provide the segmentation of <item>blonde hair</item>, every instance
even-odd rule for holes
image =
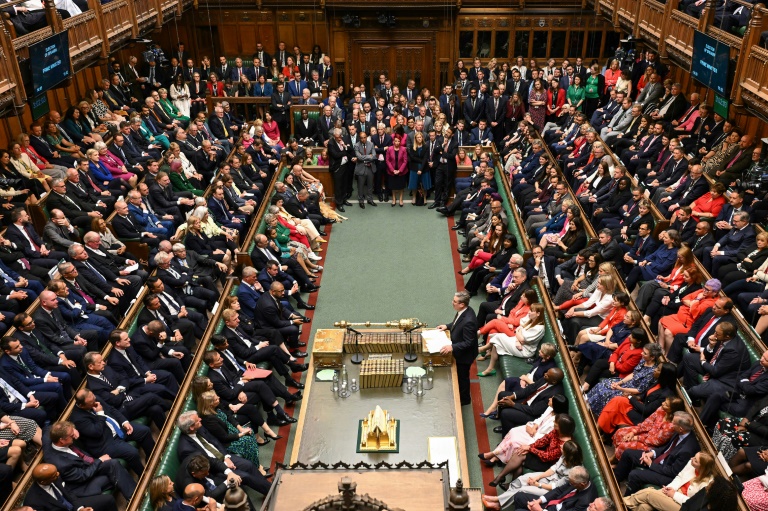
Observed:
[[[161,475],[153,478],[150,483],[149,488],[149,492],[150,504],[155,511],[158,511],[170,501],[169,497],[171,497],[168,491],[168,486],[171,481],[170,477],[166,475]]]
[[[598,278],[598,284],[602,284],[605,289],[604,294],[607,295],[613,294],[614,290],[615,290],[616,284],[615,280],[612,275],[604,275]]]
[[[216,407],[212,404],[217,396],[216,392],[212,390],[203,392],[198,398],[197,403],[197,410],[200,416],[211,415],[216,415]]]

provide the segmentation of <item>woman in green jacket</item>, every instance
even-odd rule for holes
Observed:
[[[310,278],[315,279],[314,274],[322,271],[323,267],[312,262],[308,256],[307,251],[307,247],[300,243],[290,240],[290,230],[279,222],[277,218],[274,214],[268,213],[264,216],[267,227],[265,233],[268,239],[274,240],[281,251],[281,257],[285,258],[290,257],[295,258]]]
[[[585,89],[582,85],[581,75],[575,75],[572,86],[571,84],[567,90],[566,99],[568,104],[575,107],[577,111],[582,111],[582,105],[585,99]]]
[[[194,186],[184,174],[182,170],[182,162],[176,159],[172,152],[168,151],[165,159],[166,163],[161,167],[161,171],[164,171],[168,173],[172,186],[173,190],[177,192],[187,191],[192,193],[196,196],[203,196],[204,192],[194,187]]]
[[[164,88],[159,88],[158,93],[160,98],[159,103],[161,107],[171,119],[181,121],[186,126],[190,121],[189,117],[181,114],[180,110],[175,106],[168,96],[168,91]]]

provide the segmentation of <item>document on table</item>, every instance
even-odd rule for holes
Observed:
[[[429,330],[425,330],[421,332],[421,337],[425,340],[428,351],[433,354],[435,353],[439,353],[441,349],[445,346],[451,345],[451,341],[448,336],[445,330],[431,329]]]

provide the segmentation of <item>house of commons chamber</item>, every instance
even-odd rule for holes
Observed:
[[[373,4],[354,0],[0,0],[0,508],[4,511],[654,511],[768,511],[768,8],[755,0],[514,0],[494,4],[473,0],[395,0]]]

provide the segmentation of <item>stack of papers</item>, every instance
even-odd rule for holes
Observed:
[[[432,354],[439,353],[441,349],[445,346],[451,345],[451,340],[447,337],[446,331],[434,329],[421,331],[421,336],[426,342],[427,350]]]

